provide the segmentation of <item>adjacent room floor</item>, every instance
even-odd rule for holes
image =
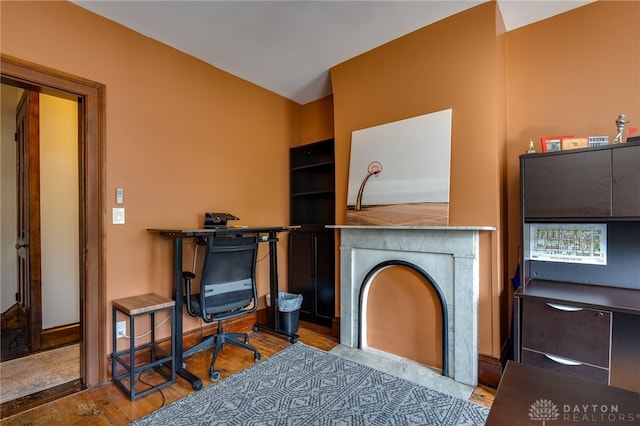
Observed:
[[[80,355],[79,344],[76,344],[38,353],[4,362],[0,366],[1,370],[0,393],[0,404],[70,382],[80,379],[80,364],[79,359]]]

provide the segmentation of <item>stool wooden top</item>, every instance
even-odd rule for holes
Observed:
[[[113,307],[130,316],[133,315],[137,315],[175,306],[175,301],[153,293],[114,300],[112,302]]]

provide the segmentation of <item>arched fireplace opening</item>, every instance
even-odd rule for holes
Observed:
[[[435,370],[448,377],[448,319],[446,299],[438,283],[424,270],[415,264],[401,260],[389,260],[380,263],[373,267],[364,278],[360,291],[359,348],[372,348],[418,362]]]
[[[466,227],[352,226],[336,225],[340,230],[340,344],[350,348],[358,348],[360,336],[361,304],[362,286],[372,280],[366,277],[379,265],[389,261],[402,260],[421,269],[442,292],[446,311],[443,316],[447,319],[447,347],[446,378],[464,387],[477,386],[478,362],[478,321],[480,231],[494,231],[489,227]]]

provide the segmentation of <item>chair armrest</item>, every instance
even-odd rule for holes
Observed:
[[[192,310],[191,303],[191,280],[195,278],[197,275],[189,271],[183,271],[182,276],[184,284],[183,295],[184,295],[183,300],[186,303],[187,307],[188,314],[193,317],[198,317],[198,314]]]

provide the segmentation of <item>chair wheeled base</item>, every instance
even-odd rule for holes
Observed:
[[[209,371],[209,375],[212,381],[217,381],[220,377],[220,371],[215,369],[215,363],[218,356],[222,350],[224,344],[229,344],[254,352],[254,361],[258,362],[261,356],[258,350],[248,344],[249,340],[249,337],[247,333],[228,333],[224,332],[221,321],[218,322],[217,333],[211,336],[214,349]]]

